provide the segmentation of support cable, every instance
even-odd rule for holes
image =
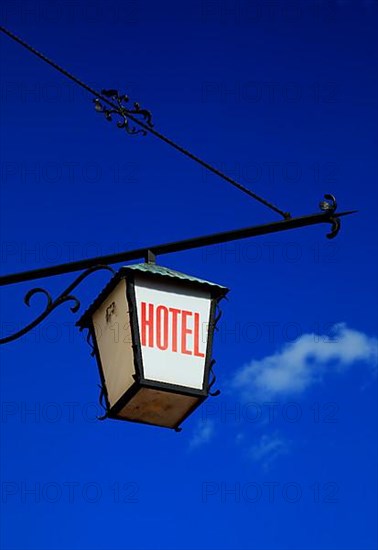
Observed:
[[[273,211],[279,214],[285,219],[291,219],[290,213],[284,211],[227,175],[189,151],[166,136],[132,115],[128,111],[127,117],[146,131],[152,134],[156,137],[203,167],[226,181],[249,196]],[[110,106],[122,115],[122,110],[120,110],[120,106],[111,101],[108,97],[97,91],[73,75],[23,40],[5,27],[0,25],[0,31],[16,42],[69,79],[84,89]]]

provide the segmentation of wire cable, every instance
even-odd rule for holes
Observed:
[[[221,171],[200,158],[169,138],[130,114],[127,114],[128,118],[141,127],[147,132],[152,134],[159,139],[202,166],[206,169],[218,176],[249,196],[273,211],[279,214],[285,219],[291,219],[290,213],[284,211],[238,182]],[[19,37],[0,24],[0,31],[16,42],[69,79],[93,95],[109,105],[114,109],[119,110],[119,106],[115,104],[106,97],[76,77]]]

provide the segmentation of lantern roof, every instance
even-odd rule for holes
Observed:
[[[210,286],[218,289],[223,291],[222,293],[226,294],[229,290],[227,288],[221,285],[202,279],[162,266],[151,263],[140,263],[122,267],[120,271],[126,272],[130,270],[135,271],[139,271],[145,273],[178,279],[202,285]]]
[[[201,288],[210,292],[213,298],[221,299],[230,291],[227,287],[202,279],[162,266],[147,262],[143,263],[133,264],[121,267],[115,274],[106,286],[83,314],[81,318],[77,321],[76,325],[82,328],[86,327],[88,319],[106,298],[120,280],[128,276],[138,273],[152,279],[159,280],[170,279],[177,282],[182,282],[185,286],[195,288]]]

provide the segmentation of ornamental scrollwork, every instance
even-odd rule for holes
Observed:
[[[140,120],[142,124],[150,128],[153,127],[151,112],[146,109],[142,109],[139,103],[135,102],[134,101],[132,109],[128,106],[129,98],[126,94],[121,94],[116,90],[113,89],[109,90],[102,90],[101,95],[116,103],[115,107],[108,108],[101,102],[99,98],[95,98],[93,101],[95,105],[95,110],[105,115],[106,120],[112,121],[114,115],[120,117],[120,119],[117,123],[117,127],[124,130],[131,135],[147,135],[147,130],[139,128],[130,124],[129,119],[131,114],[131,120]]]
[[[78,298],[72,294],[72,291],[85,279],[94,272],[101,270],[107,270],[114,274],[115,270],[111,267],[106,265],[98,265],[89,268],[79,275],[57,298],[53,299],[49,291],[43,288],[37,287],[28,291],[24,297],[24,302],[26,306],[30,307],[32,298],[38,294],[44,295],[46,299],[45,308],[36,318],[24,327],[16,332],[0,339],[0,345],[14,341],[20,338],[32,330],[48,317],[56,308],[65,303],[72,302],[70,309],[72,313],[76,313],[79,309],[81,304]]]

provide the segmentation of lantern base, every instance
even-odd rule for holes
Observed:
[[[139,387],[136,393],[120,408],[118,404],[110,410],[108,417],[120,420],[124,420],[176,429],[195,408],[204,400],[204,396],[190,396],[168,391],[145,387]]]

